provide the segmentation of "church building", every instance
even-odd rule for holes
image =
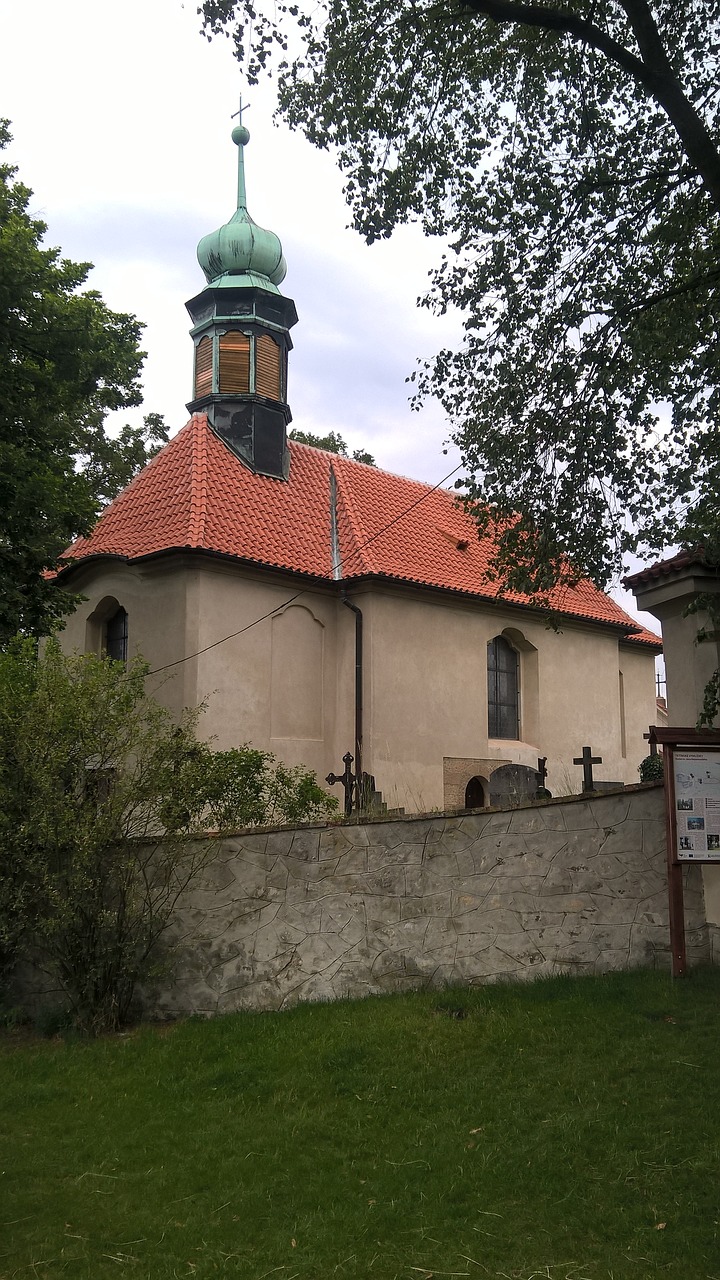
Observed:
[[[201,240],[197,253],[207,284],[188,304],[194,348],[194,382],[188,423],[105,511],[90,536],[78,539],[66,553],[59,583],[85,598],[61,634],[67,650],[106,652],[124,660],[139,652],[151,666],[148,688],[174,710],[204,703],[201,733],[222,749],[247,743],[316,770],[319,778],[342,773],[345,754],[354,756],[353,769],[373,777],[385,803],[411,812],[488,804],[502,766],[516,765],[530,777],[545,758],[548,786],[555,795],[580,790],[582,774],[573,761],[587,744],[603,763],[595,767],[595,778],[636,783],[648,725],[655,720],[654,658],[661,644],[588,580],[557,590],[551,603],[561,617],[561,631],[547,629],[543,613],[518,594],[500,595],[488,572],[492,546],[450,493],[288,439],[290,330],[297,321],[295,304],[278,290],[286,270],[279,238],[251,220],[245,195],[244,150],[250,135],[241,123],[231,135],[238,148],[238,208],[228,223]]]

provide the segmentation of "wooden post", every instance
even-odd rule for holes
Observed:
[[[677,857],[677,837],[675,812],[674,744],[666,743],[663,750],[665,804],[666,814],[666,835],[670,940],[672,971],[673,978],[686,976],[687,967],[684,916],[683,869]]]
[[[653,744],[662,745],[664,776],[670,939],[673,977],[685,976],[687,968],[683,891],[684,861],[692,860],[703,865],[720,862],[720,855],[704,851],[697,858],[691,853],[687,859],[680,859],[678,846],[677,823],[678,818],[675,787],[675,751],[679,748],[691,752],[707,748],[713,753],[720,753],[720,730],[698,730],[696,726],[666,727],[650,726],[648,738],[652,748]]]

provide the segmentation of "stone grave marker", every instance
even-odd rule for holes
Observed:
[[[500,767],[491,774],[489,781],[490,796],[489,801],[491,806],[504,806],[524,802],[535,798],[538,788],[538,775],[537,771],[526,766],[514,764],[509,764]]]

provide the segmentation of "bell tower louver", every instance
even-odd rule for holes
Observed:
[[[292,417],[287,400],[288,352],[293,348],[289,330],[298,320],[294,302],[280,293],[278,287],[287,272],[280,242],[275,234],[258,226],[247,212],[243,150],[251,138],[245,125],[236,125],[231,136],[238,149],[238,188],[236,212],[224,226],[202,238],[198,246],[197,256],[208,285],[186,305],[193,322],[192,335],[195,349],[193,397],[187,407],[192,412],[206,411],[210,425],[240,460],[257,473],[284,479],[288,474],[287,427]]]

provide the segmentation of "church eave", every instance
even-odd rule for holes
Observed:
[[[190,544],[179,544],[136,555],[127,555],[111,552],[95,552],[83,557],[68,560],[55,574],[55,581],[66,580],[73,571],[78,571],[87,566],[94,566],[106,561],[134,565],[169,559],[176,556],[189,556],[218,561],[241,568],[270,571],[324,588],[336,586],[333,580],[329,575],[318,575],[270,561],[237,556],[230,553]]]
[[[620,641],[627,641],[652,647],[652,641],[641,639],[644,629],[637,624],[628,625],[619,620],[605,619],[557,608],[547,611],[541,606],[528,602],[461,588],[426,582],[415,578],[397,576],[376,571],[359,573],[339,580],[340,584],[356,586],[379,584],[402,590],[422,591],[434,596],[456,599],[465,603],[481,604],[496,610],[516,610],[537,616],[548,612],[568,622],[606,630],[616,635]],[[662,650],[662,643],[658,637],[657,642],[658,651]]]

